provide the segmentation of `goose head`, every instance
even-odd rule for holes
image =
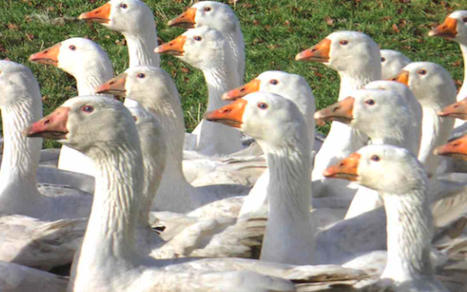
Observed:
[[[154,17],[151,10],[144,2],[137,0],[112,0],[102,6],[86,13],[82,13],[78,18],[82,20],[96,22],[101,24],[112,30],[125,34],[126,33],[136,33],[142,30],[146,30],[149,27],[154,27]]]
[[[39,86],[31,70],[25,66],[11,61],[4,60],[0,60],[0,107],[5,107],[12,106],[26,102],[30,102],[32,100],[37,102],[41,102],[41,98]],[[40,108],[42,113],[41,105],[37,107]]]
[[[339,31],[329,35],[316,45],[296,55],[295,59],[301,61],[306,61],[319,62],[339,72],[346,72],[351,73],[370,69],[381,70],[380,62],[381,58],[379,47],[370,37],[363,33],[352,31]]]
[[[457,118],[463,120],[467,120],[467,98],[460,101],[450,105],[444,108],[439,112],[437,114],[438,116],[443,117]]]
[[[128,109],[125,108],[122,103],[109,98],[98,96],[79,96],[68,100],[49,115],[31,125],[24,133],[29,137],[41,137],[56,140],[61,143],[88,155],[96,148],[107,149],[112,145],[120,145],[123,143],[132,143],[139,140],[133,117]],[[112,130],[108,130],[111,124]]]
[[[226,52],[228,52],[226,38],[217,30],[206,27],[199,27],[201,28],[190,29],[175,39],[167,43],[162,44],[155,49],[156,53],[173,55],[185,62],[201,70],[210,69],[217,67],[224,62]]]
[[[434,154],[437,155],[446,156],[464,160],[467,160],[467,135],[465,135],[448,143],[444,145],[440,146],[434,150]]]
[[[421,184],[427,181],[427,177],[423,167],[413,154],[409,151],[403,148],[387,145],[368,145],[332,166],[328,167],[323,173],[324,177],[344,179],[357,182],[364,186],[383,193],[402,194],[408,193],[415,188],[420,188]]]
[[[429,62],[415,62],[406,66],[399,74],[391,80],[400,82],[408,86],[420,103],[424,104],[428,103],[446,105],[455,100],[457,94],[457,90],[453,81],[449,73],[440,65]]]
[[[70,38],[44,50],[30,56],[29,61],[55,66],[74,76],[78,76],[86,73],[92,70],[96,70],[96,67],[112,68],[111,63],[105,51],[97,44],[89,39],[81,38]]]
[[[313,93],[305,79],[300,75],[279,71],[267,71],[262,73],[248,83],[242,86],[225,93],[222,97],[225,100],[234,100],[245,96],[251,93],[260,91],[273,93],[284,97],[294,102],[302,112],[304,116],[310,115],[310,118],[315,109]]]
[[[235,101],[228,105],[216,110],[206,113],[204,118],[209,121],[221,123],[233,127],[238,128],[243,132],[257,140],[264,150],[264,146],[273,146],[278,147],[290,145],[291,139],[303,139],[306,135],[306,124],[303,117],[298,108],[293,102],[278,95],[272,93],[262,92],[255,92]]]
[[[393,50],[380,50],[381,55],[382,77],[382,79],[389,79],[394,77],[407,65],[411,62],[407,57],[400,52]]]
[[[389,80],[376,80],[378,81],[373,81],[367,84],[364,88],[367,89],[377,89],[394,91],[405,97],[411,97],[414,95],[413,94],[406,84]]]
[[[444,22],[429,32],[429,36],[441,37],[455,41],[459,43],[467,44],[467,11],[463,10],[459,10],[461,11],[456,11],[452,13],[446,18]]]
[[[211,1],[200,1],[175,18],[168,22],[168,26],[172,26],[186,28],[194,28],[206,26],[220,31],[224,33],[233,33],[237,28],[239,22],[235,14],[229,5],[223,3]]]
[[[164,69],[148,66],[135,66],[128,69],[123,73],[122,73],[96,88],[96,93],[104,93],[127,97],[137,101],[143,105],[148,105],[148,99],[153,96],[164,99],[173,99],[173,96],[178,96],[177,90],[173,85],[170,75]]]
[[[373,139],[383,138],[388,136],[388,132],[394,131],[399,128],[408,126],[410,114],[404,98],[396,92],[387,90],[375,89],[363,89],[354,91],[352,95],[330,106],[315,113],[315,119],[329,121],[337,121],[348,124],[357,129],[360,130]]]

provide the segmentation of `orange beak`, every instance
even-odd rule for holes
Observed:
[[[457,102],[446,107],[441,110],[443,111],[438,112],[437,115],[442,117],[459,118],[457,119],[467,120],[467,98],[461,101]]]
[[[183,56],[184,52],[184,45],[187,37],[182,35],[171,41],[167,43],[165,43],[155,48],[154,52],[162,54],[167,54],[177,56]]]
[[[253,79],[253,80],[246,84],[223,94],[222,99],[227,100],[234,100],[245,96],[248,94],[259,91],[261,82],[259,79]]]
[[[125,85],[126,83],[127,73],[122,73],[117,76],[111,79],[105,83],[98,86],[95,90],[96,93],[104,94],[108,94],[120,96],[126,96],[126,90]]]
[[[60,51],[61,43],[57,43],[57,44],[42,51],[34,54],[29,57],[29,61],[36,62],[42,64],[49,65],[58,66],[58,56]]]
[[[323,176],[329,178],[336,178],[343,179],[351,181],[357,181],[358,177],[358,172],[357,174],[359,162],[361,155],[357,153],[354,153],[349,156],[338,163],[334,165],[329,167],[323,172]]]
[[[95,9],[89,12],[83,13],[79,16],[79,19],[87,21],[89,21],[106,24],[110,22],[111,7],[111,3],[107,3],[98,8]]]
[[[245,108],[247,104],[247,101],[243,99],[238,99],[230,104],[223,107],[219,109],[205,113],[204,118],[209,121],[221,123],[235,128],[240,128],[243,123],[243,115]]]
[[[398,82],[407,85],[405,86],[409,86],[409,72],[404,70],[402,72],[395,77],[391,79],[390,80]]]
[[[467,160],[467,135],[464,136],[451,142],[450,142],[435,149],[434,152],[435,155],[439,155],[453,157],[458,159]]]
[[[429,36],[433,36],[445,38],[455,38],[457,35],[457,20],[453,18],[447,17],[443,23],[439,25],[434,29],[429,32]]]
[[[173,26],[178,27],[190,29],[188,28],[194,28],[196,23],[195,19],[197,10],[196,8],[189,8],[184,12],[177,17],[173,19],[168,22],[168,26],[172,27]]]
[[[68,118],[68,114],[71,108],[65,107],[59,107],[52,113],[31,125],[28,129],[26,129],[24,134],[28,137],[41,137],[56,140],[65,139],[67,134],[68,134],[68,130],[66,126]]]
[[[329,62],[330,58],[330,54],[331,40],[327,39],[323,39],[323,40],[314,46],[309,49],[303,51],[296,55],[295,60],[300,61],[309,61],[320,62],[324,63]]]
[[[346,124],[350,124],[353,119],[353,112],[354,98],[349,96],[342,100],[315,113],[314,118],[318,124],[322,124],[326,121],[337,121]]]

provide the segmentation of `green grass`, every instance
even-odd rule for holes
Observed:
[[[359,30],[371,36],[382,48],[399,50],[414,61],[431,61],[443,65],[452,75],[455,80],[463,80],[462,56],[457,44],[436,38],[426,36],[432,25],[443,21],[450,12],[467,8],[467,0],[448,1],[406,0],[381,0],[377,1],[361,0],[348,1],[296,0],[269,0],[243,1],[239,0],[233,7],[241,23],[246,45],[246,82],[266,70],[282,70],[304,76],[314,90],[317,108],[322,108],[336,101],[338,94],[339,80],[336,73],[322,65],[293,61],[296,53],[315,44],[332,32],[338,30]],[[45,113],[49,113],[67,99],[76,95],[75,82],[73,78],[57,68],[27,62],[29,55],[71,37],[87,37],[99,43],[107,52],[114,65],[115,75],[128,68],[128,56],[126,47],[121,45],[123,36],[98,24],[87,24],[74,19],[81,13],[95,8],[107,2],[99,0],[0,0],[0,57],[25,64],[32,69],[40,84],[43,96]],[[161,66],[173,76],[181,95],[187,129],[192,130],[204,112],[207,95],[207,90],[201,72],[173,57],[163,55]],[[155,15],[159,37],[164,41],[168,41],[183,33],[183,29],[167,27],[166,22],[191,5],[192,1],[166,0],[147,0]],[[327,126],[318,129],[324,133],[328,130]]]

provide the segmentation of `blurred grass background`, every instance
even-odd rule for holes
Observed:
[[[361,0],[348,1],[336,0],[323,1],[319,0],[258,0],[252,1],[229,0],[221,2],[229,4],[235,11],[241,23],[246,45],[246,82],[267,70],[280,70],[304,76],[314,91],[317,109],[321,109],[337,100],[339,81],[337,74],[320,64],[293,61],[296,53],[315,44],[332,32],[338,30],[355,30],[364,32],[373,38],[381,48],[399,50],[413,61],[429,61],[442,64],[451,74],[459,87],[463,78],[463,65],[461,52],[457,44],[438,38],[431,38],[426,34],[436,24],[442,22],[451,11],[467,9],[467,0],[446,1],[410,0],[379,0],[375,1]],[[30,66],[40,83],[46,115],[67,99],[77,95],[74,78],[54,67],[35,64],[27,61],[30,55],[63,40],[73,37],[87,37],[100,44],[107,52],[114,66],[115,75],[123,72],[128,66],[128,55],[123,36],[98,24],[88,24],[75,19],[82,13],[98,7],[106,2],[101,0],[0,0],[0,60],[5,58]],[[201,119],[207,99],[207,89],[201,72],[171,56],[162,55],[162,67],[172,75],[178,87],[182,100],[187,130],[191,131]],[[167,42],[184,32],[184,29],[167,27],[167,21],[176,16],[192,5],[194,1],[170,0],[145,0],[149,7],[153,10],[157,25],[158,37]],[[328,125],[317,129],[323,133],[327,133]],[[48,148],[54,144],[45,144]]]

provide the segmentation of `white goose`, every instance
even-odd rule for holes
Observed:
[[[279,71],[267,71],[262,73],[248,83],[238,88],[231,90],[223,95],[223,99],[228,100],[232,100],[246,96],[248,94],[259,91],[274,93],[293,101],[300,110],[307,124],[307,134],[310,140],[310,150],[313,150],[315,127],[314,115],[315,109],[315,99],[311,89],[304,78],[298,75]],[[258,212],[263,207],[267,208],[268,204],[267,199],[267,192],[270,175],[267,169],[261,176],[245,199],[240,212],[240,216]]]
[[[187,29],[206,26],[220,31],[226,38],[235,60],[233,64],[237,66],[238,77],[239,81],[243,83],[245,68],[245,46],[239,20],[229,5],[223,3],[211,1],[200,1],[189,8],[179,16],[169,21],[168,26],[182,27]]]
[[[433,150],[437,147],[447,142],[454,124],[453,119],[444,119],[436,115],[440,110],[456,101],[456,88],[450,74],[441,66],[437,64],[428,62],[415,62],[406,66],[400,74],[392,80],[400,82],[407,85],[421,105],[423,113],[422,126],[422,139],[418,158],[426,167],[427,173],[430,178],[434,176],[439,163],[439,158],[433,154]]]
[[[394,50],[385,49],[380,51],[381,55],[382,77],[383,80],[389,79],[394,77],[399,74],[402,69],[412,61],[402,53]]]
[[[190,29],[177,38],[156,48],[156,53],[163,53],[173,55],[185,62],[203,71],[208,88],[209,95],[208,100],[207,110],[213,110],[229,103],[221,99],[222,93],[242,85],[238,78],[234,59],[229,51],[227,39],[219,31],[205,27],[200,28]],[[243,148],[240,140],[240,132],[236,130],[219,124],[202,121],[202,125],[197,138],[197,151],[205,155],[227,155],[238,151]]]
[[[289,281],[271,276],[260,275],[252,271],[294,279],[303,282],[315,276],[329,275],[333,271],[345,279],[362,278],[361,272],[335,267],[324,266],[315,268],[297,267],[249,260],[231,259],[216,259],[196,260],[182,264],[174,264],[178,260],[166,261],[159,261],[139,256],[135,248],[135,228],[144,180],[142,155],[136,129],[131,114],[118,102],[111,99],[93,96],[70,99],[52,115],[57,116],[56,112],[63,113],[55,123],[44,124],[42,120],[33,124],[27,135],[50,137],[81,150],[96,161],[99,171],[96,177],[96,191],[90,220],[71,285],[69,289],[75,291],[173,291],[175,286],[180,291],[270,291],[294,291],[294,285]],[[89,135],[89,129],[98,135]],[[109,128],[109,123],[115,127]]]
[[[154,54],[154,50],[157,46],[157,32],[153,14],[150,8],[144,2],[137,0],[112,0],[102,6],[89,12],[83,13],[78,17],[80,19],[99,23],[112,30],[117,31],[123,34],[127,43],[129,55],[129,67],[144,65],[159,67],[160,63],[160,55]]]
[[[0,61],[0,85],[1,95],[0,106],[2,113],[4,140],[4,152],[0,173],[0,211],[9,213],[26,215],[48,221],[69,218],[77,218],[89,216],[92,199],[92,195],[76,190],[62,187],[50,186],[38,190],[35,176],[38,165],[42,143],[41,139],[31,140],[23,137],[22,131],[34,121],[42,118],[42,100],[38,83],[31,72],[27,67],[8,61]]]
[[[414,115],[407,100],[407,96],[415,99],[412,94],[404,97],[395,91],[376,89],[362,89],[354,92],[352,95],[337,103],[317,112],[315,116],[321,119],[342,122],[365,133],[370,139],[372,144],[383,145],[392,145],[408,149],[414,155],[418,154],[420,145],[421,133],[421,122],[422,118],[420,104],[418,107],[418,115]],[[383,205],[380,195],[373,190],[365,188],[359,188],[346,215],[346,219],[354,217]],[[387,81],[387,83],[393,83],[405,88],[409,91],[404,85],[393,82]]]
[[[171,77],[163,69],[146,66],[137,66],[129,69],[97,88],[97,92],[105,92],[129,97],[139,103],[147,110],[157,116],[166,134],[168,149],[167,161],[161,184],[157,192],[156,198],[153,204],[153,210],[177,212],[186,212],[191,211],[210,202],[235,195],[247,194],[248,188],[237,185],[213,185],[202,187],[193,187],[186,179],[182,168],[184,131],[183,114],[177,89]],[[211,165],[215,168],[215,161],[212,161]],[[198,169],[199,173],[204,169]]]
[[[339,96],[339,101],[346,97],[354,90],[362,88],[363,86],[372,81],[381,79],[381,56],[378,46],[371,38],[361,32],[344,31],[332,33],[314,47],[297,54],[296,60],[300,60],[320,62],[333,69],[339,73],[341,80]],[[326,167],[345,157],[365,145],[368,139],[364,134],[352,129],[348,126],[340,123],[333,123],[330,131],[321,149],[316,156],[315,163],[312,175],[314,181],[323,179],[323,187],[321,190],[315,189],[315,196],[329,196],[331,193],[336,193],[335,195],[342,196],[342,189],[337,189],[333,192],[332,189],[335,188],[336,181],[330,182],[322,178],[322,173]],[[349,182],[343,182],[346,186]]]
[[[363,148],[351,155],[334,166],[327,168],[325,176],[346,179],[358,182],[377,191],[382,195],[387,216],[388,250],[385,268],[375,286],[391,287],[391,291],[449,291],[435,278],[430,256],[430,249],[433,236],[433,220],[429,206],[429,199],[427,194],[429,182],[424,168],[412,153],[405,149],[387,145],[371,145]]]
[[[85,95],[94,94],[95,87],[113,77],[113,67],[105,51],[97,44],[89,39],[79,38],[72,38],[61,42],[36,54],[31,55],[29,59],[31,61],[43,64],[49,64],[58,67],[73,76],[76,80],[79,95]],[[93,163],[89,158],[79,152],[65,146],[63,146],[60,153],[58,168],[61,169],[85,174],[89,175],[93,175]]]

